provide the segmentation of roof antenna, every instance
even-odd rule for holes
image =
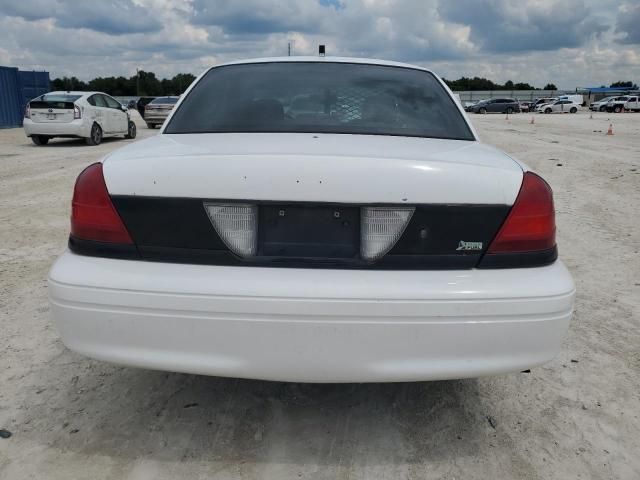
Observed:
[[[325,55],[325,45],[319,45],[318,55],[322,57],[326,56]]]

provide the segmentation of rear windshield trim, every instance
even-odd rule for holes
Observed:
[[[227,130],[211,130],[191,132],[179,131],[171,131],[177,115],[184,107],[186,102],[182,102],[179,107],[170,118],[162,133],[175,135],[190,134],[233,133],[304,133],[327,134],[362,135],[438,139],[468,141],[474,141],[478,140],[469,122],[453,96],[447,89],[445,84],[431,71],[415,67],[403,65],[392,65],[369,62],[309,61],[267,61],[263,62],[234,63],[212,67],[204,73],[186,94],[184,100],[188,100],[188,97],[209,74],[215,70],[246,65],[294,64],[322,64],[366,66],[382,67],[414,71],[423,73],[432,76],[435,82],[440,86],[443,94],[448,100],[465,127],[468,136],[462,137],[425,135],[402,133],[391,133],[348,131],[344,130],[336,131],[317,129],[298,129],[290,131],[262,129],[258,131],[254,130],[231,129]]]
[[[50,101],[34,100],[28,103],[31,109],[59,109],[74,110],[75,102]]]
[[[251,130],[241,130],[236,129],[232,130],[216,130],[192,132],[164,132],[165,135],[188,135],[211,134],[279,134],[287,135],[290,134],[305,134],[328,135],[350,135],[371,136],[394,137],[419,138],[441,140],[464,141],[476,141],[476,139],[446,136],[446,137],[429,135],[431,136],[412,134],[378,133],[376,132],[340,131],[318,130],[310,129],[306,130],[300,129],[293,131],[271,130],[264,129],[259,131]]]
[[[83,95],[65,94],[55,94],[47,93],[35,98],[29,102],[30,108],[37,109],[67,109],[69,110],[74,109],[75,102],[80,99]]]

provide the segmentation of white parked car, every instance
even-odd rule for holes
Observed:
[[[541,106],[553,103],[558,99],[554,97],[545,97],[543,98],[536,98],[530,106],[530,111],[539,111],[539,110]]]
[[[611,97],[606,97],[602,99],[591,104],[590,103],[589,109],[593,111],[597,111],[602,112],[606,111],[606,107],[608,103],[621,97],[617,96],[609,96]]]
[[[23,126],[26,134],[37,145],[46,145],[51,138],[85,138],[88,145],[99,145],[104,137],[123,136],[127,138],[136,138],[136,126],[129,116],[128,110],[113,98],[106,94],[98,92],[77,92],[71,91],[65,92],[59,91],[45,94],[32,100],[27,104]]]
[[[543,113],[547,114],[552,113],[576,113],[581,107],[577,104],[570,100],[561,100],[560,99],[551,103],[539,105],[535,110],[539,113]]]
[[[583,95],[579,94],[574,94],[572,95],[562,95],[558,97],[558,100],[569,100],[575,104],[580,106],[584,103],[584,99]]]
[[[69,248],[52,267],[49,279],[53,316],[66,346],[82,354],[125,365],[201,374],[283,381],[328,382],[416,381],[470,377],[524,370],[549,361],[558,353],[572,314],[575,284],[557,255],[553,199],[550,186],[524,164],[481,142],[458,102],[440,78],[423,68],[393,62],[323,57],[287,57],[237,62],[211,68],[195,82],[179,102],[157,136],[128,145],[87,168],[78,176],[73,197]]]
[[[637,95],[625,95],[627,96],[618,97],[610,102],[606,104],[605,108],[607,112],[620,113],[624,111],[640,111],[640,97]]]

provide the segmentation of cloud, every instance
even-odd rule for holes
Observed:
[[[595,15],[583,0],[554,0],[525,2],[512,0],[460,0],[453,2],[449,1],[440,3],[439,10],[445,19],[469,26],[471,30],[470,39],[489,52],[511,52],[553,50],[561,48],[575,48],[585,44],[592,37],[606,31],[608,27],[602,17]]]
[[[328,2],[318,3],[311,1],[285,0],[271,2],[260,0],[247,0],[243,1],[231,0],[194,0],[192,20],[197,25],[213,25],[221,27],[225,33],[259,35],[280,32],[294,31],[311,33],[319,31],[329,15],[336,12]]]
[[[430,67],[447,78],[480,75],[499,81],[524,81],[540,86],[550,81],[566,88],[607,83],[623,78],[640,80],[640,60],[635,45],[639,42],[640,6],[630,0],[622,4],[613,0],[241,0],[0,0],[0,61],[4,64],[49,70],[53,76],[72,75],[87,79],[100,75],[133,75],[136,67],[155,72],[161,77],[181,72],[198,73],[216,63],[243,58],[286,55],[288,41],[295,41],[295,54],[316,55],[318,44],[326,44],[328,55],[357,56],[405,61]]]
[[[640,3],[634,5],[629,3],[625,3],[618,8],[616,32],[622,34],[621,43],[628,44],[640,44]]]
[[[92,1],[86,0],[77,1],[67,0],[0,0],[0,14],[32,20],[52,19],[57,26],[70,29],[77,28],[82,28],[110,34],[146,33],[160,30],[163,26],[150,12],[129,0]]]

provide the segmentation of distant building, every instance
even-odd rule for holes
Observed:
[[[0,66],[0,128],[21,127],[23,122],[24,109],[28,101],[44,93],[50,92],[50,81],[49,72],[21,71],[17,68]]]

